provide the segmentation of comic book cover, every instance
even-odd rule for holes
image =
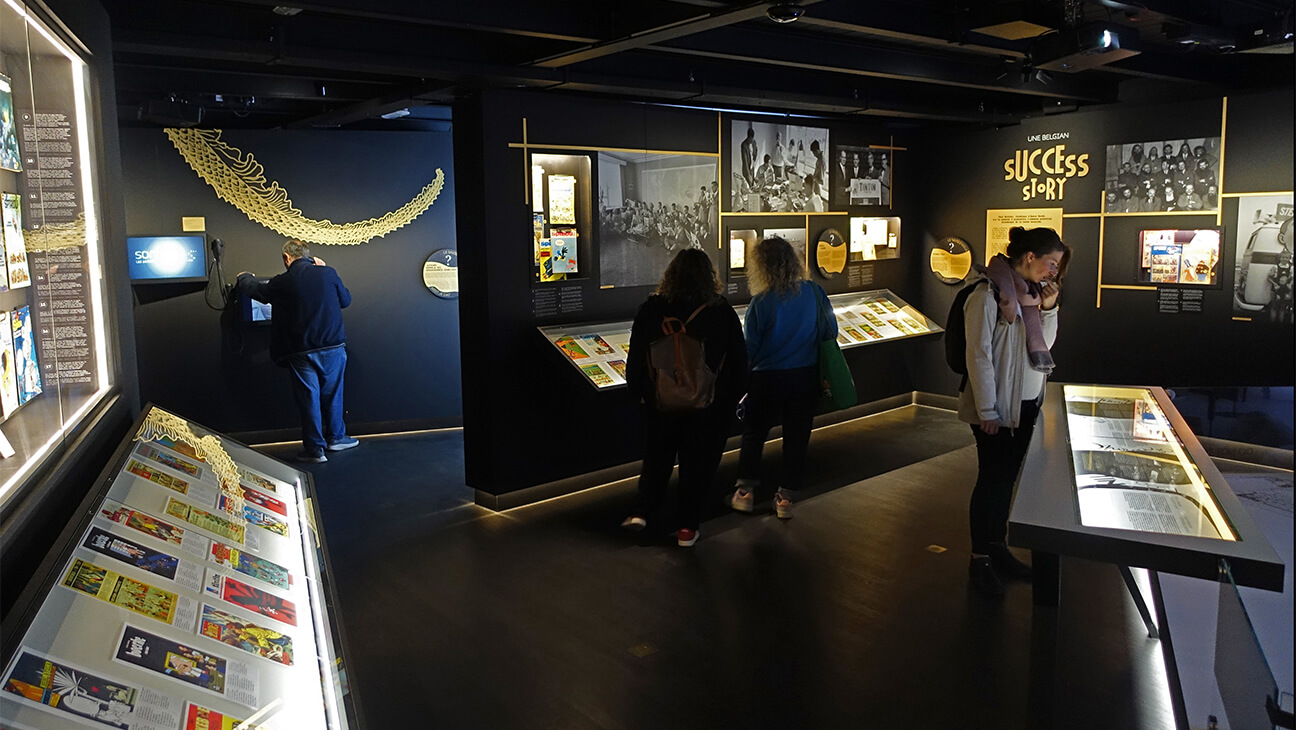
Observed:
[[[595,385],[601,387],[605,385],[610,385],[615,381],[602,369],[598,363],[593,363],[580,368],[591,380]]]
[[[629,354],[629,348],[630,332],[627,330],[601,333],[605,342],[619,350],[621,354]]]
[[[226,545],[217,541],[213,541],[208,559],[214,563],[226,567],[284,590],[289,590],[293,577],[288,569],[264,558],[254,556],[235,547]]]
[[[182,545],[185,531],[181,528],[143,513],[133,510],[110,500],[105,500],[104,506],[100,509],[99,516],[113,522],[119,523],[145,534],[178,546]]]
[[[242,514],[247,523],[268,531],[285,537],[289,536],[289,529],[287,523],[276,519],[270,515],[257,509],[250,504],[244,503],[242,510]],[[237,514],[233,501],[226,495],[222,493],[218,499],[217,508],[229,514]]]
[[[205,591],[243,609],[266,616],[293,626],[297,626],[295,604],[286,599],[248,585],[236,579],[209,570]]]
[[[602,357],[616,354],[616,349],[598,334],[579,335],[579,340],[586,350],[596,357]]]
[[[287,508],[284,502],[257,491],[245,485],[241,485],[244,498],[246,502],[266,510],[271,511],[283,516],[287,516]]]
[[[31,280],[22,222],[22,197],[16,194],[4,193],[0,196],[3,212],[3,235],[5,256],[8,273],[8,286],[13,289],[30,286]]]
[[[180,457],[169,454],[145,442],[138,447],[137,452],[142,458],[148,459],[167,467],[184,473],[196,478],[200,476],[200,468],[197,464]]]
[[[17,374],[12,329],[7,326],[0,326],[0,410],[4,418],[8,418],[19,406],[17,386]]]
[[[837,341],[840,346],[844,346],[852,344],[850,340],[840,328],[837,337]]]
[[[864,342],[868,339],[858,330],[855,327],[847,325],[842,329],[849,337],[858,342]]]
[[[112,534],[92,525],[81,545],[85,548],[140,569],[147,571],[171,580],[175,580],[179,564],[179,558],[151,549],[127,539]]]
[[[183,455],[199,461],[203,461],[193,446],[186,442],[182,441],[177,441],[166,436],[160,436],[155,439],[157,443],[171,450]]]
[[[42,655],[24,647],[20,649],[4,682],[5,698],[23,704],[37,706],[62,718],[93,727],[131,728],[139,696],[139,689],[122,682],[87,672],[63,661]]]
[[[626,376],[626,364],[625,360],[611,360],[606,363],[611,367],[624,379]]]
[[[126,470],[130,473],[182,494],[187,494],[189,490],[189,483],[182,479],[159,471],[143,464],[131,458],[128,463]]]
[[[279,489],[279,484],[275,481],[252,470],[245,467],[240,467],[239,472],[241,479],[254,487],[273,493],[278,493]]]
[[[221,713],[190,702],[186,709],[182,730],[265,730],[265,726],[259,724],[251,725],[245,725],[243,721]]]
[[[555,343],[571,360],[582,360],[590,357],[572,337],[568,336],[558,337]]]
[[[576,229],[562,228],[553,228],[550,233],[550,249],[553,272],[563,274],[573,274],[578,272],[579,266],[578,262],[577,233]]]
[[[174,498],[168,498],[165,513],[195,526],[239,543],[245,543],[245,526],[213,514],[205,510],[190,505]]]
[[[204,604],[202,610],[200,626],[200,634],[247,652],[280,664],[291,666],[293,662],[293,647],[291,638],[273,629],[264,628],[242,618],[219,610]]]
[[[216,655],[149,633],[127,624],[114,656],[117,660],[211,691],[224,694],[227,668],[227,660]]]
[[[147,617],[169,624],[174,622],[178,608],[178,596],[174,593],[160,589],[103,568],[75,557],[62,581],[61,585]]]
[[[27,305],[10,312],[15,358],[15,366],[18,400],[20,406],[43,392],[35,338],[31,321],[30,309]]]

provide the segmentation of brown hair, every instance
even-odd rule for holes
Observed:
[[[803,262],[798,258],[795,249],[782,237],[770,237],[761,241],[754,247],[752,265],[748,271],[749,292],[754,296],[767,291],[783,296],[794,294],[799,290],[801,282],[805,279],[805,270]]]
[[[657,288],[655,293],[672,303],[685,302],[702,302],[712,300],[722,289],[714,266],[707,254],[700,249],[688,248],[679,252],[667,267]]]

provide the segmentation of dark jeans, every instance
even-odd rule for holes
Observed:
[[[969,511],[973,554],[988,554],[991,545],[1006,542],[1007,526],[1015,487],[1030,441],[1039,411],[1036,401],[1023,401],[1021,405],[1020,424],[1013,430],[1001,426],[995,435],[985,434],[978,425],[972,425],[978,456],[978,476],[971,498]]]
[[[342,439],[346,433],[343,417],[343,382],[347,357],[345,346],[289,356],[288,361],[294,399],[297,404],[302,420],[302,439],[304,451],[313,454],[323,453],[326,445]]]
[[[782,464],[780,486],[785,491],[795,491],[801,487],[814,411],[821,394],[819,369],[817,365],[803,368],[751,372],[745,404],[746,409],[738,470],[738,479],[753,482],[759,480],[763,447],[771,427],[782,423]]]
[[[678,527],[696,530],[699,525],[702,505],[708,494],[721,458],[733,409],[716,406],[702,411],[682,413],[661,413],[649,408],[644,410],[645,450],[639,482],[638,514],[649,519],[655,518],[662,502],[677,456],[679,465],[679,488]]]

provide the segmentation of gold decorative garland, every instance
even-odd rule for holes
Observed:
[[[211,435],[199,438],[190,428],[186,420],[155,407],[151,409],[144,423],[133,439],[137,441],[158,441],[164,437],[176,442],[184,442],[194,448],[198,458],[210,466],[218,477],[221,489],[228,499],[233,511],[226,510],[237,525],[245,522],[243,511],[245,502],[242,492],[237,465],[223,448],[219,439]]]
[[[444,185],[445,173],[438,167],[434,180],[423,188],[421,192],[403,206],[378,218],[339,224],[326,220],[308,219],[295,207],[284,189],[276,182],[266,180],[263,168],[253,157],[221,141],[221,130],[176,129],[170,128],[163,130],[191,168],[223,199],[248,216],[251,220],[283,235],[310,243],[330,245],[356,245],[381,237],[412,222],[435,202]]]
[[[47,225],[35,230],[24,231],[24,238],[26,249],[30,252],[38,252],[58,250],[86,246],[86,226],[85,215],[81,212],[75,221],[64,223]]]

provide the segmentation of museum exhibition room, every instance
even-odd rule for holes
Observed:
[[[0,728],[152,730],[932,728],[1245,730],[1293,727],[1293,15],[1291,0],[897,0],[625,0],[482,0],[2,0],[0,13]]]

